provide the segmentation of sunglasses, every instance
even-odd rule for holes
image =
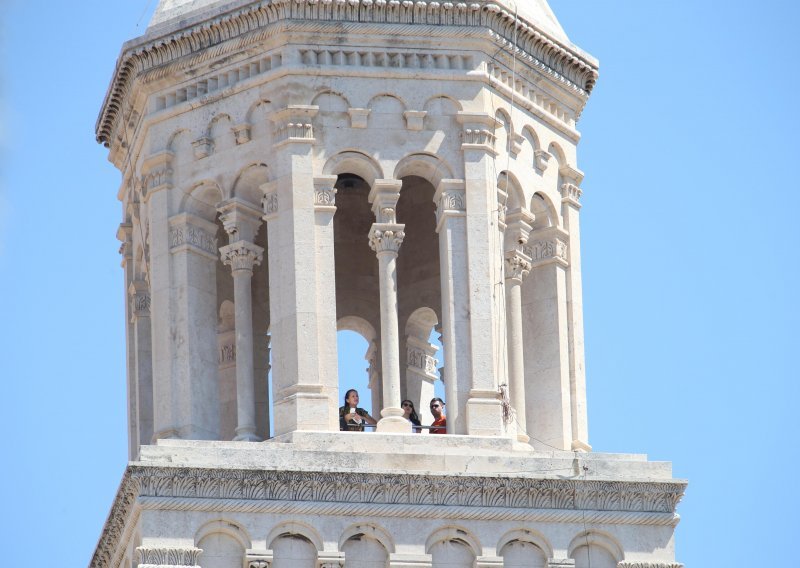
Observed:
[[[441,406],[437,404],[435,405],[431,405],[430,408],[440,408]]]
[[[400,406],[404,407],[408,407],[413,408],[413,405],[409,403],[404,403]]]

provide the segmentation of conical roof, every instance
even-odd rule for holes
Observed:
[[[515,13],[555,39],[565,43],[569,43],[567,36],[548,4],[547,0],[495,0],[495,3],[506,7],[509,12]],[[190,14],[209,8],[215,5],[221,6],[231,4],[233,0],[160,0],[150,21],[149,27],[153,27],[174,19],[184,19]]]

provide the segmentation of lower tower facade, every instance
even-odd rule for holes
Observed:
[[[641,456],[597,453],[589,444],[584,363],[580,242],[581,172],[577,166],[578,120],[597,78],[597,61],[570,42],[546,2],[477,1],[465,3],[382,0],[161,0],[146,35],[125,44],[97,124],[97,136],[122,174],[120,232],[128,305],[129,465],[90,566],[99,568],[405,566],[675,566],[673,535],[685,482],[673,479],[670,466]],[[337,361],[337,331],[353,330],[366,340],[375,431],[339,426],[355,417]],[[437,380],[445,383],[446,435],[431,435],[428,407]],[[417,429],[407,420],[402,401],[414,402],[424,426]],[[435,368],[440,344],[443,369]]]

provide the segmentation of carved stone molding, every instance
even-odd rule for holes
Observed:
[[[172,181],[173,170],[171,164],[174,156],[172,152],[166,151],[151,156],[145,159],[141,168],[141,175],[140,184],[142,191],[142,199],[147,200],[151,194],[160,190],[172,187],[173,179]]]
[[[329,2],[314,0],[266,0],[245,5],[213,19],[199,21],[184,28],[156,37],[132,42],[122,54],[96,126],[97,142],[110,145],[135,80],[141,73],[166,66],[175,61],[213,46],[219,46],[234,38],[248,38],[251,43],[259,40],[257,36],[250,38],[251,32],[263,30],[268,25],[287,20],[318,22],[350,22],[390,24],[450,26],[486,28],[502,40],[515,43],[527,62],[538,66],[561,85],[585,99],[591,91],[598,77],[596,62],[544,35],[531,23],[515,18],[514,13],[491,0],[473,0],[469,2],[417,2],[393,0],[356,0]],[[231,49],[243,49],[239,42],[229,42]]]
[[[410,346],[407,349],[407,354],[406,363],[409,368],[415,370],[421,374],[426,375],[432,378],[438,378],[437,364],[437,360],[422,348]]]
[[[291,105],[283,109],[275,112],[270,115],[270,120],[274,126],[274,141],[276,145],[289,142],[297,142],[314,143],[314,135],[312,118],[318,113],[319,107],[310,105]]]
[[[239,198],[232,198],[222,203],[218,208],[220,221],[222,222],[224,229],[228,235],[230,244],[239,240],[252,241],[254,240],[261,224],[262,211],[247,201]]]
[[[277,190],[277,183],[273,181],[261,185],[260,188],[263,192],[262,207],[264,214],[262,218],[267,221],[277,216],[279,209],[279,200]]]
[[[463,180],[447,179],[442,179],[438,185],[434,197],[434,201],[436,204],[436,212],[437,232],[441,230],[443,221],[450,217],[455,217],[464,216],[466,211],[465,183]]]
[[[547,568],[574,568],[576,563],[574,559],[565,558],[565,559],[550,558],[547,562]]]
[[[402,186],[402,181],[393,179],[379,179],[375,180],[369,194],[368,199],[372,206],[372,210],[375,215],[378,224],[396,224],[396,207]]]
[[[370,248],[378,254],[387,253],[397,254],[402,243],[405,237],[404,229],[405,225],[389,223],[374,223],[370,231],[369,238]]]
[[[272,550],[260,550],[250,549],[246,551],[245,562],[245,568],[270,568],[274,560],[274,556]]]
[[[319,176],[314,178],[314,199],[315,211],[320,212],[335,213],[336,209],[336,196],[337,192],[335,185],[339,176]]]
[[[562,184],[560,189],[562,197],[562,203],[566,203],[574,207],[581,208],[580,199],[582,195],[582,190],[578,186],[571,183]]]
[[[542,261],[550,259],[560,259],[566,262],[568,261],[567,246],[566,242],[556,238],[545,240],[530,240],[523,248],[524,252],[530,259],[533,264],[538,264]]]
[[[131,303],[131,314],[133,318],[150,317],[151,298],[149,288],[145,282],[137,281],[133,281],[128,289]]]
[[[684,568],[683,563],[669,562],[634,562],[622,561],[617,564],[617,568]]]
[[[316,563],[317,568],[342,568],[345,564],[345,556],[343,552],[331,552],[325,551],[319,553]]]
[[[505,276],[507,280],[511,280],[517,283],[521,283],[531,270],[531,262],[530,257],[520,250],[506,251],[504,259],[506,270]]]
[[[194,568],[198,566],[198,559],[203,550],[198,548],[157,548],[139,547],[135,550],[139,558],[139,568],[152,567],[156,567],[160,568],[166,566],[178,568],[179,567]]]
[[[217,259],[217,240],[212,230],[213,224],[187,214],[180,214],[170,219],[169,244],[171,253],[175,253],[187,250],[208,256]]]
[[[224,265],[231,266],[233,272],[244,271],[252,273],[254,266],[261,264],[263,257],[264,248],[247,241],[240,240],[221,248],[220,247],[221,259]]]

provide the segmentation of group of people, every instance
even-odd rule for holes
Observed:
[[[346,392],[344,400],[345,404],[339,410],[340,431],[364,431],[365,424],[376,425],[377,421],[365,409],[358,407],[359,397],[357,390],[351,388]],[[435,397],[430,402],[430,411],[435,421],[428,427],[423,426],[412,401],[408,399],[403,400],[401,404],[404,414],[404,418],[410,423],[412,431],[418,433],[427,428],[431,434],[446,434],[446,416],[444,412],[445,404],[441,398]]]

